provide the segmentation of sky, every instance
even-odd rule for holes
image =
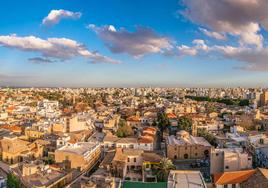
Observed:
[[[147,87],[238,87],[268,87],[268,48],[267,44],[268,16],[268,5],[266,0],[146,0],[44,0],[40,1],[32,0],[14,0],[1,2],[0,11],[0,86],[41,87]]]

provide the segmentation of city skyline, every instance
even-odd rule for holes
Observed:
[[[263,87],[267,86],[268,57],[267,36],[268,22],[267,3],[263,0],[239,0],[235,1],[225,0],[216,1],[206,0],[201,0],[139,1],[122,1],[118,0],[110,1],[47,1],[37,2],[32,0],[25,2],[15,0],[11,2],[1,2],[0,21],[0,86],[37,87],[141,87],[146,86],[159,87]]]

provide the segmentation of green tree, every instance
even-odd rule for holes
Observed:
[[[192,119],[186,116],[181,116],[178,120],[178,125],[181,130],[184,130],[190,132],[192,131],[192,126],[193,124]]]
[[[19,178],[12,173],[9,173],[7,176],[7,188],[20,188],[21,186],[21,184]]]
[[[121,119],[119,122],[119,127],[116,133],[117,136],[120,137],[125,137],[129,136],[134,135],[134,133],[132,127],[126,123],[126,121]]]
[[[197,131],[197,135],[201,137],[203,137],[212,145],[216,147],[217,146],[216,137],[212,134],[207,131],[208,130],[202,129],[198,129]]]
[[[154,120],[152,124],[152,126],[155,126],[153,127],[157,126],[157,122]]]
[[[154,167],[155,169],[156,175],[157,177],[157,181],[160,182],[165,182],[167,181],[170,170],[176,169],[175,168],[175,167],[171,160],[167,158],[162,158],[159,164]]]
[[[166,114],[164,113],[158,113],[157,118],[157,125],[161,133],[161,140],[163,137],[163,132],[169,127],[170,123],[168,118]]]
[[[159,113],[158,116],[157,120],[159,129],[163,132],[169,125],[170,123],[166,114],[164,113]]]

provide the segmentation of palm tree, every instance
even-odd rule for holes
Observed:
[[[162,158],[159,164],[155,166],[156,173],[157,179],[160,182],[166,182],[169,174],[169,171],[175,169],[175,167],[171,160],[167,158]]]

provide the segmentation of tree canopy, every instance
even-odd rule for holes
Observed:
[[[7,188],[20,188],[21,186],[21,184],[19,178],[12,173],[9,173],[7,176]]]
[[[222,103],[227,105],[231,105],[248,106],[249,104],[249,100],[247,99],[236,99],[220,98],[212,98],[208,97],[194,96],[185,96],[185,98],[187,98],[198,101],[202,101],[215,102]]]
[[[178,125],[180,129],[190,132],[192,131],[192,126],[193,124],[192,119],[186,116],[181,116],[178,120]]]
[[[117,136],[120,137],[125,137],[130,136],[134,134],[132,127],[126,123],[126,121],[121,119],[119,122],[119,127],[116,133]]]
[[[170,159],[166,158],[162,158],[159,164],[154,167],[155,169],[158,182],[165,182],[167,181],[170,170],[176,169],[174,165]]]

